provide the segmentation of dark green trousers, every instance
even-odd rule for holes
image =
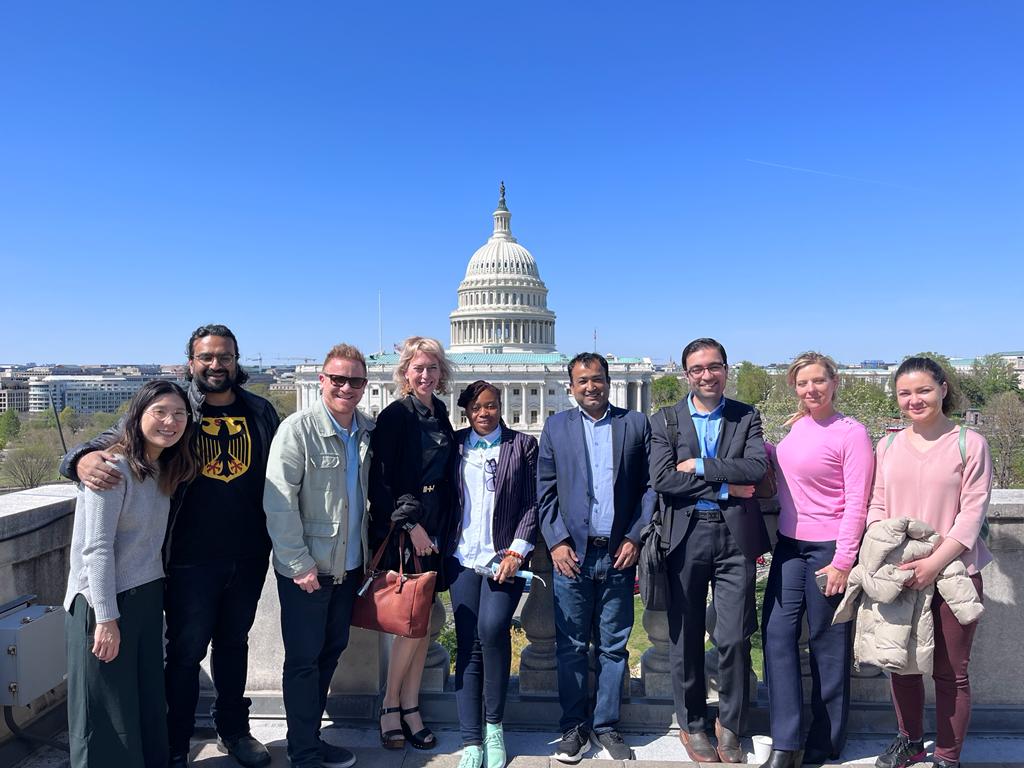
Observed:
[[[66,619],[66,634],[68,653],[68,718],[72,768],[167,768],[168,755],[163,666],[163,579],[118,593],[120,651],[112,662],[101,662],[91,653],[96,622],[95,613],[81,594],[76,597]]]

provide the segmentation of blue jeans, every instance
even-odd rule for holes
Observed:
[[[795,540],[780,534],[774,552],[763,604],[765,673],[769,691],[772,744],[779,750],[801,750],[801,718],[803,699],[798,642],[805,612],[808,624],[812,681],[811,722],[805,746],[839,755],[845,743],[850,700],[851,622],[832,625],[832,619],[841,599],[841,593],[826,599],[815,583],[815,572],[831,563],[835,550],[835,541],[813,542]]]
[[[563,733],[587,721],[589,648],[593,639],[596,649],[596,692],[592,718],[592,728],[596,734],[613,730],[619,719],[621,695],[624,677],[629,672],[627,643],[634,620],[633,588],[635,579],[635,566],[619,571],[612,566],[613,557],[607,548],[589,547],[575,579],[562,576],[556,569],[553,575],[553,590],[556,636],[557,677],[562,715],[559,725]]]
[[[463,744],[482,744],[481,710],[488,723],[501,723],[503,719],[511,665],[511,643],[510,630],[512,618],[523,592],[525,581],[519,578],[500,584],[492,579],[486,578],[463,566],[452,556],[446,564],[457,638],[455,689]]]
[[[188,753],[199,694],[200,664],[212,642],[211,671],[217,695],[213,710],[216,728],[220,737],[233,738],[249,732],[249,699],[245,697],[247,672],[248,634],[254,621],[267,570],[268,559],[264,557],[190,566],[170,566],[165,583],[166,645],[165,674],[169,747],[172,756]]]
[[[305,592],[290,579],[276,574],[281,610],[280,620],[285,654],[282,689],[287,725],[287,751],[291,766],[319,766],[321,761],[319,749],[320,727],[330,683],[339,659],[349,640],[352,610],[362,574],[362,568],[348,572],[343,583],[335,584],[331,576],[319,575],[320,588],[312,593]]]

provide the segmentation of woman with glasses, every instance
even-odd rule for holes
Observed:
[[[394,376],[400,398],[386,407],[378,416],[371,443],[372,455],[369,483],[371,551],[376,551],[385,540],[389,541],[381,567],[397,569],[401,562],[407,571],[415,570],[414,552],[423,570],[437,570],[437,590],[446,588],[440,546],[448,533],[452,506],[450,480],[453,475],[453,431],[445,405],[434,392],[446,393],[453,374],[440,343],[431,338],[411,337],[404,341]],[[430,634],[420,639],[395,637],[390,652],[386,688],[380,713],[380,737],[383,748],[402,749],[407,740],[416,749],[433,749],[438,742],[419,714],[419,694]]]
[[[196,474],[190,444],[194,428],[183,389],[170,381],[149,381],[133,397],[110,452],[125,481],[110,490],[94,491],[81,485],[77,498],[70,557],[69,579],[64,602],[68,656],[68,714],[72,768],[107,768],[113,765],[164,768],[169,760],[163,666],[163,564],[161,556],[172,494],[179,483],[188,481]]]
[[[454,526],[444,551],[448,554],[445,566],[448,579],[457,636],[456,671],[456,696],[464,748],[459,768],[504,768],[506,757],[502,724],[511,664],[511,622],[526,582],[515,576],[534,547],[537,530],[536,480],[538,448],[537,439],[509,428],[502,422],[500,393],[494,385],[478,379],[461,392],[458,402],[471,426],[454,433],[458,456]]]
[[[763,604],[763,627],[765,670],[769,693],[773,752],[761,768],[797,768],[803,748],[803,766],[817,765],[838,757],[844,746],[849,707],[851,651],[849,623],[831,625],[858,551],[864,529],[873,465],[872,445],[865,426],[836,410],[834,399],[839,380],[834,360],[814,351],[797,356],[787,371],[786,380],[798,399],[800,409],[789,421],[790,430],[774,450],[773,463],[777,477],[780,508],[778,534]],[[799,640],[805,615],[808,624],[811,672],[811,720],[805,741],[800,739],[803,702]]]

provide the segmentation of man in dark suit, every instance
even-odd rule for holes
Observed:
[[[681,357],[691,391],[671,409],[664,409],[652,418],[651,485],[660,494],[667,512],[669,595],[668,616],[675,705],[682,743],[692,761],[738,763],[745,759],[739,743],[749,700],[750,638],[756,629],[755,575],[756,559],[771,547],[754,488],[768,470],[759,414],[752,406],[723,397],[728,372],[726,350],[715,339],[700,338],[687,345]],[[716,622],[714,634],[719,656],[719,715],[714,727],[718,740],[717,751],[706,733],[706,693],[704,662],[704,644],[708,587],[713,583]]]
[[[651,517],[654,496],[649,487],[650,425],[645,415],[608,404],[609,378],[608,362],[598,354],[582,353],[568,364],[571,391],[580,408],[563,411],[547,419],[541,436],[538,465],[538,494],[540,525],[554,565],[553,588],[562,737],[553,756],[562,762],[577,763],[590,746],[590,727],[604,751],[613,759],[632,759],[633,754],[616,730],[624,676],[629,673],[627,643],[633,623],[633,589],[641,530]],[[597,686],[592,721],[588,726],[588,653],[592,638],[597,650]]]

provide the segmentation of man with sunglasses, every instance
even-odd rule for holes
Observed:
[[[211,669],[216,695],[213,716],[222,747],[246,768],[269,765],[270,753],[249,734],[249,699],[245,697],[249,632],[254,621],[267,570],[270,545],[263,507],[263,491],[267,456],[279,419],[272,403],[241,388],[249,376],[238,364],[238,344],[233,332],[224,325],[210,324],[195,329],[187,343],[188,368],[186,374],[191,415],[198,426],[192,448],[198,462],[198,477],[179,487],[172,498],[170,518],[164,546],[165,573],[166,653],[165,665],[170,768],[186,767],[199,693],[200,664],[212,642]],[[124,479],[110,464],[106,448],[114,442],[117,427],[67,453],[60,473],[97,491],[113,488]]]
[[[312,406],[285,418],[273,440],[268,461],[264,498],[281,610],[281,625],[285,655],[282,690],[287,722],[287,747],[289,762],[295,768],[347,768],[356,762],[350,751],[322,740],[319,732],[329,686],[340,656],[348,642],[353,604],[368,555],[367,531],[368,527],[367,498],[371,432],[376,424],[357,409],[367,383],[365,359],[358,349],[341,343],[328,352],[319,375],[322,399]]]
[[[770,548],[764,520],[753,490],[768,468],[759,415],[755,407],[723,397],[728,370],[725,348],[713,338],[699,338],[686,345],[681,356],[691,392],[676,405],[664,408],[652,417],[651,484],[664,506],[669,590],[668,615],[674,696],[681,741],[691,761],[738,763],[746,759],[739,742],[749,701],[750,638],[756,629],[755,590],[755,560]],[[706,602],[709,585],[714,584],[714,603],[717,618],[714,633],[719,660],[719,701],[716,725],[717,749],[708,738],[704,657]]]

